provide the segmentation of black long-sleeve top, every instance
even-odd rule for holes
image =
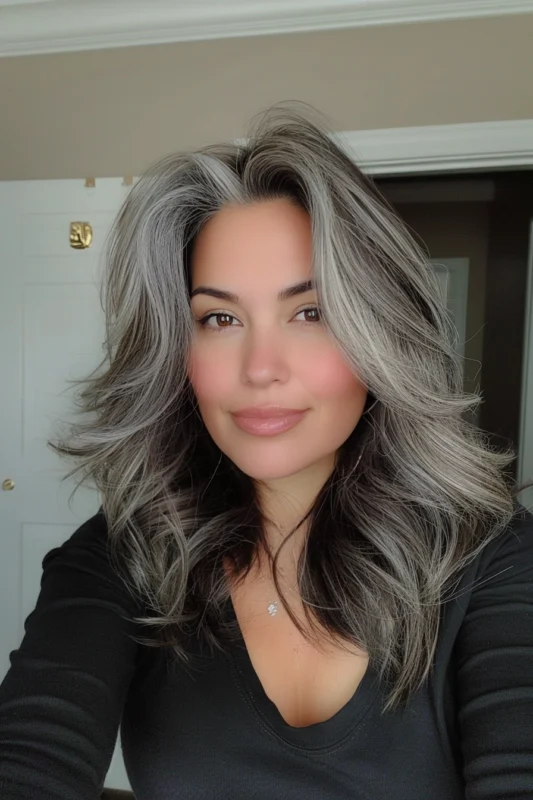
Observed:
[[[196,670],[183,669],[162,650],[137,644],[129,634],[140,635],[131,618],[147,611],[134,601],[108,560],[106,521],[101,510],[79,527],[63,545],[46,553],[37,605],[25,622],[25,634],[19,648],[10,653],[10,667],[0,687],[0,800],[96,800],[100,795],[119,732],[126,769],[137,800],[501,800],[533,799],[533,514],[521,506],[511,525],[466,568],[452,600],[445,605],[432,675],[403,710],[380,715],[381,685],[370,664],[353,698],[329,720],[300,729],[287,725],[258,680],[242,638],[225,653],[207,655],[193,636],[187,646],[194,650]],[[227,612],[235,619],[231,601]]]

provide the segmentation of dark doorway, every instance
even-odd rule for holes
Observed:
[[[533,218],[533,170],[395,177],[376,177],[375,182],[403,219],[432,260],[467,259],[468,271],[464,342],[464,385],[466,391],[481,393],[482,402],[473,421],[490,435],[496,447],[511,445],[518,451],[520,424],[526,289],[531,225]]]

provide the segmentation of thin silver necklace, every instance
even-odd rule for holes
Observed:
[[[280,600],[271,600],[268,604],[266,610],[270,616],[275,616],[278,612],[280,608]],[[288,591],[291,592],[298,587],[298,582],[294,586],[289,588]],[[265,576],[260,576],[259,581],[263,583],[265,580]]]
[[[277,600],[273,600],[268,604],[267,609],[267,611],[270,616],[274,616],[278,613],[279,609],[279,601]]]
[[[278,601],[273,601],[268,605],[267,610],[269,614],[269,615],[273,616],[277,614],[278,613],[279,603]]]

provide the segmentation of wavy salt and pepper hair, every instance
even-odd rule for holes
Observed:
[[[203,424],[187,373],[188,354],[195,326],[190,306],[192,245],[203,225],[226,204],[243,204],[285,197],[308,211],[312,223],[313,269],[322,321],[368,391],[367,410],[338,453],[335,468],[303,521],[310,526],[298,565],[298,584],[308,625],[304,627],[291,610],[276,576],[277,554],[273,562],[274,578],[283,606],[304,637],[313,644],[350,642],[365,651],[390,687],[383,712],[400,706],[419,688],[431,670],[438,637],[440,607],[459,580],[462,569],[508,525],[516,512],[518,491],[506,469],[517,455],[512,449],[500,453],[464,415],[482,402],[478,395],[463,393],[462,363],[454,348],[458,334],[448,315],[434,269],[394,209],[348,155],[342,140],[331,133],[320,115],[303,104],[278,104],[254,120],[245,143],[225,143],[163,157],[134,184],[118,215],[108,239],[100,298],[106,315],[106,355],[97,369],[82,381],[76,405],[89,419],[69,424],[68,433],[49,445],[58,453],[78,460],[64,480],[81,471],[80,485],[90,478],[101,494],[113,560],[130,590],[152,614],[134,618],[152,634],[134,639],[145,645],[168,648],[183,665],[190,663],[182,635],[191,631],[221,650],[229,630],[223,612],[230,594],[221,559],[229,557],[238,583],[255,565],[260,542],[268,550],[262,513],[253,481],[217,448]]]

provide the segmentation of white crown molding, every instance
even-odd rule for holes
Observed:
[[[171,42],[345,28],[362,26],[507,15],[533,12],[533,0],[333,0],[210,0],[150,0],[143,3],[131,0],[42,0],[31,2],[24,0],[0,0],[0,56],[76,51]]]
[[[369,174],[377,175],[485,170],[505,168],[533,167],[533,119],[518,120],[370,130],[343,132],[338,139],[362,169]]]

